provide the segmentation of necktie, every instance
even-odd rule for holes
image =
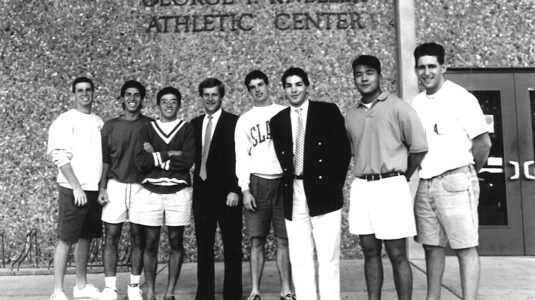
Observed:
[[[302,113],[302,107],[295,110],[298,115],[297,122],[297,126],[295,143],[296,143],[294,159],[294,167],[296,175],[302,175],[303,171],[303,167],[304,137],[304,127]]]
[[[202,152],[202,156],[200,174],[201,179],[206,180],[207,177],[206,166],[207,157],[208,155],[211,142],[212,122],[212,115],[208,115],[208,125],[207,123],[204,139],[204,143]]]

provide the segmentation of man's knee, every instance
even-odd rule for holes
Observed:
[[[370,235],[368,236],[361,236],[360,239],[360,243],[363,254],[365,258],[368,258],[381,257],[382,243],[381,241],[374,238],[374,236]]]
[[[256,251],[265,249],[264,248],[264,247],[266,240],[264,237],[251,237],[251,250],[256,250]]]

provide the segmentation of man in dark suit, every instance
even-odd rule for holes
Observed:
[[[282,82],[290,107],[283,110],[273,117],[270,122],[271,134],[277,156],[283,170],[283,191],[284,211],[288,236],[291,265],[297,299],[316,300],[340,300],[339,264],[341,224],[341,209],[343,205],[343,197],[342,190],[345,182],[350,156],[349,142],[345,130],[344,119],[336,105],[331,103],[309,101],[307,90],[310,84],[306,71],[292,67],[285,71],[282,77]],[[316,249],[319,268],[319,298],[317,290],[314,256],[314,248]]]
[[[242,233],[242,205],[240,201],[241,190],[238,185],[238,180],[235,173],[235,152],[234,133],[238,116],[226,112],[221,109],[221,103],[225,94],[225,90],[222,82],[214,78],[209,78],[201,82],[198,89],[206,113],[192,120],[195,132],[195,139],[196,153],[193,190],[193,206],[198,254],[198,285],[196,300],[213,300],[215,292],[214,287],[214,245],[216,229],[219,223],[224,249],[225,274],[223,295],[225,300],[240,300],[242,292],[241,270],[242,250],[241,245]]]

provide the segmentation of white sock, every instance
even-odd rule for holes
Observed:
[[[131,274],[130,277],[130,284],[135,284],[139,285],[141,275],[135,275]]]
[[[106,287],[111,288],[115,290],[116,290],[116,277],[114,276],[112,277],[105,277],[105,283]]]

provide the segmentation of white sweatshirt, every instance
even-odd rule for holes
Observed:
[[[49,129],[48,147],[47,151],[58,168],[57,182],[61,186],[72,189],[66,178],[63,175],[59,168],[70,163],[77,178],[83,190],[90,191],[98,191],[98,185],[101,177],[102,167],[101,132],[103,124],[102,119],[94,114],[85,114],[75,109],[71,109],[58,117],[52,124]]]
[[[250,175],[252,174],[267,179],[273,179],[282,177],[282,170],[278,161],[270,134],[269,130],[269,122],[272,117],[286,107],[278,104],[272,104],[265,107],[254,107],[250,110],[239,117],[235,131],[236,172],[238,179],[238,183],[242,191],[249,190]]]

